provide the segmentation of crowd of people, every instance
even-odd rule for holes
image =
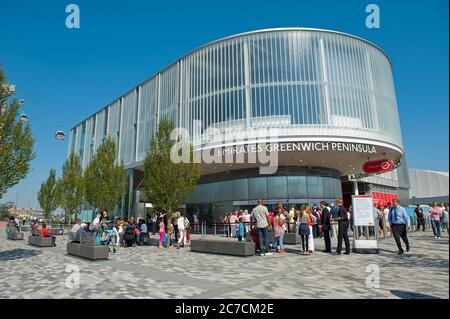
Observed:
[[[269,211],[261,198],[252,210],[239,210],[228,213],[220,219],[219,225],[223,225],[224,236],[234,238],[241,242],[254,241],[260,256],[271,255],[271,250],[277,253],[284,253],[284,238],[286,234],[293,233],[300,238],[301,247],[299,253],[303,255],[311,255],[315,250],[314,240],[320,239],[324,241],[326,253],[332,253],[331,238],[337,238],[336,254],[341,254],[345,244],[344,254],[350,254],[349,230],[353,230],[353,236],[363,236],[367,238],[371,236],[384,236],[390,232],[395,240],[399,254],[403,254],[402,240],[405,246],[406,252],[410,250],[407,232],[414,222],[417,231],[425,231],[426,225],[431,225],[434,238],[439,240],[443,231],[449,232],[449,213],[448,204],[434,202],[426,214],[421,206],[417,205],[414,211],[414,221],[397,199],[383,206],[377,206],[373,208],[374,227],[364,227],[360,226],[355,229],[352,222],[353,214],[351,205],[347,210],[343,205],[343,201],[339,199],[332,203],[322,201],[317,205],[286,206],[279,204]],[[78,218],[70,231],[71,241],[82,242],[90,237],[97,245],[109,245],[115,253],[118,246],[129,247],[147,244],[150,239],[149,228],[154,235],[159,232],[159,248],[169,248],[175,245],[179,248],[189,247],[191,231],[191,223],[184,212],[157,212],[148,218],[148,223],[141,217],[123,220],[119,217],[113,220],[109,217],[109,212],[105,209],[93,219],[92,223],[83,223]],[[47,227],[46,223],[40,223],[35,218],[32,222],[31,235],[41,235],[45,237],[52,237],[52,242],[56,247],[56,238]],[[26,221],[14,215],[8,222],[7,231],[19,231]],[[200,228],[199,215],[195,211],[192,216],[192,232],[199,233]],[[273,232],[273,240],[269,240],[269,232]]]
[[[366,227],[359,226],[355,231],[352,221],[352,206],[347,209],[343,206],[343,201],[339,199],[332,203],[321,201],[319,205],[307,206],[308,205],[291,206],[287,209],[284,205],[279,204],[271,211],[263,204],[263,200],[259,200],[257,205],[252,211],[242,210],[231,212],[222,217],[220,221],[223,225],[224,236],[236,238],[240,241],[250,240],[254,241],[261,255],[271,255],[270,248],[274,249],[276,253],[284,253],[283,239],[286,233],[295,233],[301,238],[301,248],[299,253],[303,255],[311,255],[314,251],[314,240],[318,238],[324,240],[326,253],[331,253],[331,237],[337,238],[336,255],[341,253],[345,243],[345,254],[350,254],[349,230],[353,230],[353,235],[367,238],[381,236],[391,233],[397,245],[399,255],[404,253],[400,240],[404,242],[406,251],[411,250],[407,236],[407,230],[411,228],[411,219],[404,207],[401,206],[398,199],[383,206],[373,206],[374,226]],[[414,221],[416,225],[416,230],[425,230],[426,219],[431,224],[435,239],[441,239],[441,229],[448,231],[449,216],[448,205],[441,204],[439,207],[435,201],[427,214],[423,214],[423,209],[417,204]],[[274,231],[274,242],[269,242],[268,233]]]
[[[115,253],[117,247],[130,247],[147,244],[150,238],[149,231],[149,227],[142,216],[136,219],[132,217],[125,221],[119,218],[112,222],[108,216],[108,210],[103,210],[102,214],[97,214],[91,224],[81,223],[81,219],[77,219],[70,231],[73,242],[80,242],[89,237],[90,232],[96,243],[100,245],[110,245]],[[155,213],[149,220],[150,227],[152,227],[154,235],[157,225],[159,232],[159,248],[169,248],[176,244],[178,248],[188,247],[188,243],[190,239],[190,224],[189,219],[183,215],[184,212],[163,212]]]

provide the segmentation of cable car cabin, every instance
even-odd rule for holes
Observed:
[[[20,121],[24,122],[28,122],[29,119],[27,115],[25,114],[21,114],[20,119]]]
[[[60,130],[56,132],[55,135],[55,139],[60,140],[64,140],[65,138],[65,133],[62,131]]]
[[[26,102],[22,99],[21,99],[18,101],[20,106],[23,106],[25,103]]]

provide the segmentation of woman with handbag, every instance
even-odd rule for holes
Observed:
[[[302,247],[302,251],[300,251],[300,254],[305,255],[310,255],[309,251],[308,238],[310,234],[310,227],[309,229],[310,218],[307,212],[307,208],[303,209],[302,210],[303,206],[299,212],[298,217],[297,215],[298,233],[301,238]]]

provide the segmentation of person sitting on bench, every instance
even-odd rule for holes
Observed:
[[[43,224],[42,225],[42,233],[43,237],[52,237],[52,245],[55,246],[56,246],[56,237],[52,235],[50,231],[47,229],[47,225],[45,223]]]
[[[31,235],[34,236],[38,236],[39,234],[39,228],[38,230],[39,224],[37,220],[35,220],[34,219],[33,224],[31,228]]]

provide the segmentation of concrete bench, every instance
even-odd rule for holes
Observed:
[[[52,237],[45,237],[41,235],[30,235],[28,238],[28,243],[31,245],[41,247],[52,247]]]
[[[199,238],[197,239],[191,239],[191,250],[195,252],[199,252],[220,254],[238,256],[251,256],[255,255],[255,243],[247,241],[243,242],[239,242],[237,239],[217,238]]]
[[[24,233],[15,231],[13,231],[11,232],[7,235],[7,238],[10,240],[23,240],[24,238]]]
[[[67,253],[71,255],[95,261],[96,260],[109,259],[109,247],[107,246],[88,245],[70,242],[67,242]]]
[[[285,233],[283,240],[283,244],[293,245],[300,244],[301,242],[301,237],[299,236],[295,233]]]

